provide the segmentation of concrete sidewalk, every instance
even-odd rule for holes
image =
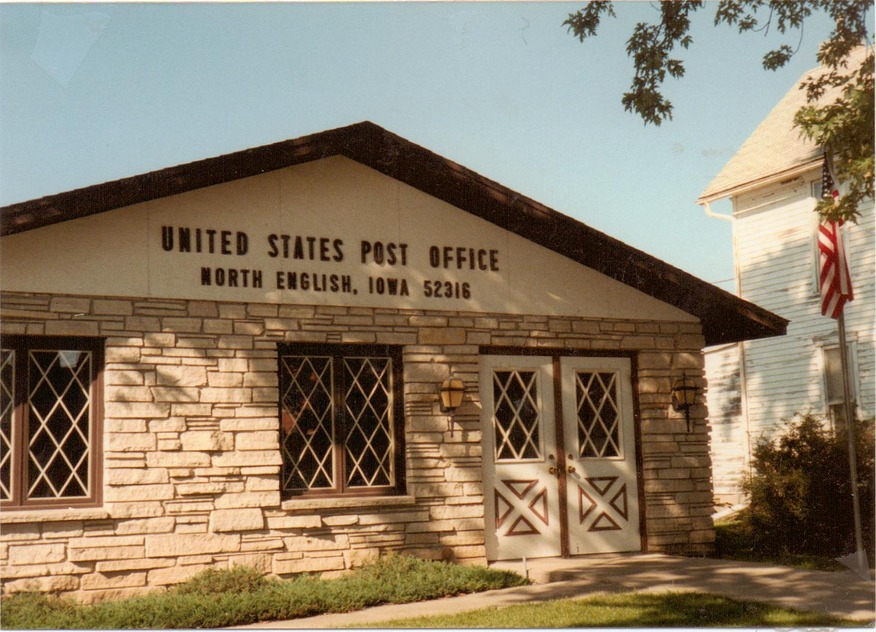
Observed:
[[[377,624],[395,619],[433,615],[453,614],[466,611],[574,597],[581,597],[601,592],[614,592],[631,590],[652,592],[691,591],[714,593],[735,599],[765,602],[785,607],[814,611],[866,622],[876,618],[874,583],[860,578],[851,571],[833,572],[810,571],[761,564],[650,554],[609,554],[566,559],[551,558],[527,561],[527,572],[534,585],[409,604],[380,606],[352,613],[324,615],[296,620],[259,623],[240,628],[288,629],[299,628],[316,629]],[[522,572],[522,562],[496,563],[495,567]]]

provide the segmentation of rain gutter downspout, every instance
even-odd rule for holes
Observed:
[[[707,216],[723,220],[732,223],[734,222],[734,218],[732,215],[728,215],[717,213],[711,210],[710,201],[697,202],[703,207],[704,211]],[[735,252],[735,243],[734,246],[734,266],[736,261]],[[737,276],[737,284],[738,282],[738,274]],[[734,238],[735,240],[735,233]]]

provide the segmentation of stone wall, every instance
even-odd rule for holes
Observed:
[[[698,324],[405,310],[167,300],[123,300],[111,298],[9,293],[2,295],[2,334],[105,336],[103,499],[100,508],[1,512],[0,561],[5,592],[33,589],[75,593],[81,600],[137,594],[179,582],[206,568],[249,565],[277,575],[311,572],[340,573],[390,550],[473,563],[485,562],[478,363],[480,346],[635,352],[641,435],[640,453],[646,550],[699,554],[708,550],[714,538],[708,436],[703,407],[693,409],[694,431],[689,433],[684,418],[668,410],[672,382],[684,371],[702,382],[702,337]],[[281,500],[279,486],[277,342],[373,343],[403,345],[407,484],[406,495],[394,497]],[[452,373],[466,382],[466,402],[453,416],[453,433],[438,406],[435,386]]]

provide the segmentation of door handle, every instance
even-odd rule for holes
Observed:
[[[568,473],[575,473],[576,471],[576,470],[575,466],[570,464],[567,468]]]
[[[551,466],[550,468],[549,466],[549,472],[550,474],[555,476],[558,475],[558,469],[555,467]]]

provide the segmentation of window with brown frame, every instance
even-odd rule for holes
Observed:
[[[0,502],[4,508],[17,507],[41,508],[97,505],[100,501],[100,473],[102,430],[102,391],[100,381],[103,365],[103,340],[67,337],[4,336],[0,342]]]
[[[402,493],[404,489],[404,459],[401,349],[397,347],[365,345],[280,345],[278,354],[279,364],[281,449],[283,461],[281,487],[286,496],[306,495],[357,495]]]

